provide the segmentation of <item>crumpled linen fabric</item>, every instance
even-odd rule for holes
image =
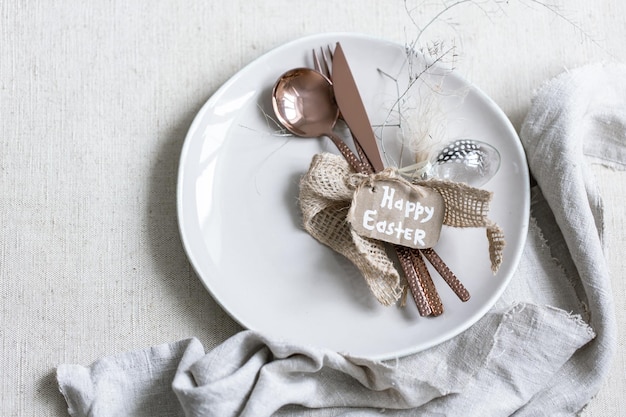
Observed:
[[[588,163],[599,161],[618,170],[626,168],[626,67],[621,65],[593,65],[567,72],[545,84],[536,95],[520,134],[536,184],[532,191],[531,218],[526,246],[518,269],[502,298],[480,321],[459,336],[423,352],[391,361],[377,362],[330,351],[273,340],[252,331],[242,331],[208,353],[197,339],[184,340],[100,359],[89,366],[60,364],[56,375],[72,416],[333,416],[418,415],[439,416],[575,416],[599,389],[609,368],[616,341],[616,327],[608,269],[603,252],[603,208]]]

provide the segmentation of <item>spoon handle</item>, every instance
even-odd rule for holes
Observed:
[[[411,294],[417,307],[418,311],[421,316],[428,316],[432,315],[433,311],[428,298],[426,289],[423,281],[418,274],[418,272],[414,265],[410,249],[406,247],[398,245],[394,245],[395,251],[408,283]]]

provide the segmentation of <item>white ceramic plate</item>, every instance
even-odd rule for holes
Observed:
[[[323,34],[294,41],[267,53],[236,74],[212,96],[197,115],[187,135],[181,157],[177,195],[178,214],[183,243],[196,272],[213,297],[231,316],[245,327],[274,337],[376,359],[386,359],[414,353],[442,342],[462,332],[482,317],[501,295],[516,268],[526,236],[529,210],[529,182],[525,157],[517,135],[502,111],[483,93],[453,73],[445,78],[444,91],[470,88],[465,99],[450,106],[449,139],[462,137],[479,139],[495,146],[502,155],[502,166],[496,177],[483,187],[495,192],[489,216],[505,230],[507,243],[501,268],[495,276],[491,273],[484,229],[444,229],[436,250],[470,291],[471,299],[465,303],[460,302],[435,272],[433,278],[444,303],[445,313],[438,318],[420,317],[411,299],[405,308],[380,306],[373,298],[357,270],[346,259],[320,244],[303,231],[297,199],[299,178],[307,169],[313,154],[323,151],[336,152],[328,139],[306,139],[276,135],[276,126],[268,123],[263,113],[272,115],[270,90],[278,77],[293,67],[312,66],[311,49],[341,41],[373,124],[381,123],[388,111],[388,102],[395,92],[394,84],[378,72],[377,68],[397,74],[405,57],[403,45],[354,34]]]

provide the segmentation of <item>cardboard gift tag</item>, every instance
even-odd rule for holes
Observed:
[[[375,180],[370,184],[361,186],[356,190],[348,216],[348,220],[354,230],[361,236],[375,239],[417,249],[431,248],[438,242],[443,222],[445,207],[443,198],[436,190],[393,179]]]

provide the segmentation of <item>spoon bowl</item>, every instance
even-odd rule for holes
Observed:
[[[301,137],[318,137],[325,136],[330,138],[353,168],[358,172],[363,171],[363,166],[356,156],[341,139],[332,132],[339,116],[340,111],[334,99],[332,83],[328,78],[319,72],[306,68],[297,68],[288,71],[280,77],[273,88],[272,103],[276,116],[281,124],[294,135]]]
[[[277,117],[282,124],[290,131],[296,135],[304,137],[316,137],[325,135],[334,127],[339,115],[339,110],[333,98],[333,91],[331,82],[321,73],[305,68],[297,68],[288,71],[280,77],[274,87],[272,104]]]

